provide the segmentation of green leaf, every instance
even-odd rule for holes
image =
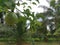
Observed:
[[[28,3],[24,2],[20,5],[24,5]]]
[[[11,5],[13,5],[9,2],[4,2],[4,3],[7,8],[11,8]]]
[[[0,8],[0,12],[2,12],[3,11],[1,5]]]
[[[26,0],[29,1],[33,1],[31,0]]]
[[[28,6],[28,8],[32,9],[31,6]]]
[[[19,7],[20,5],[19,0],[17,4]]]
[[[27,9],[23,11],[25,12],[23,13],[27,14],[28,18],[31,14],[29,9]]]
[[[33,0],[28,0],[31,1]]]
[[[51,0],[50,5],[50,6],[55,7],[55,0]]]
[[[43,14],[44,13],[37,13],[36,16],[38,18],[43,18],[44,19],[45,18]]]
[[[5,6],[9,9],[13,10],[15,7],[15,3],[13,2],[5,2]]]
[[[39,0],[35,0],[38,2],[39,4]]]
[[[33,1],[32,4],[36,5],[35,1],[34,3]]]
[[[41,24],[43,23],[35,20],[35,24],[39,26],[43,25]]]

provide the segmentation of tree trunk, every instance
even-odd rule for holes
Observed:
[[[31,44],[22,40],[20,40],[18,39],[16,43],[16,45],[31,45]]]
[[[22,40],[18,39],[16,43],[16,45],[22,45]]]

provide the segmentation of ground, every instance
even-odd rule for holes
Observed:
[[[35,42],[35,45],[60,45],[60,43],[58,42]],[[14,44],[9,44],[6,42],[0,42],[0,45],[16,45]],[[30,45],[32,44],[25,43],[22,45]]]

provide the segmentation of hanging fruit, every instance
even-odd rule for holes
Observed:
[[[13,12],[8,13],[5,17],[5,20],[6,24],[11,25],[13,25],[17,23],[18,22],[18,18],[16,14]]]

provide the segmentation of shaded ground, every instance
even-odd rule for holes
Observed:
[[[60,42],[35,42],[35,45],[60,45]],[[15,45],[15,44],[4,42],[0,42],[0,45]],[[32,44],[24,43],[22,44],[25,45],[30,45]]]

